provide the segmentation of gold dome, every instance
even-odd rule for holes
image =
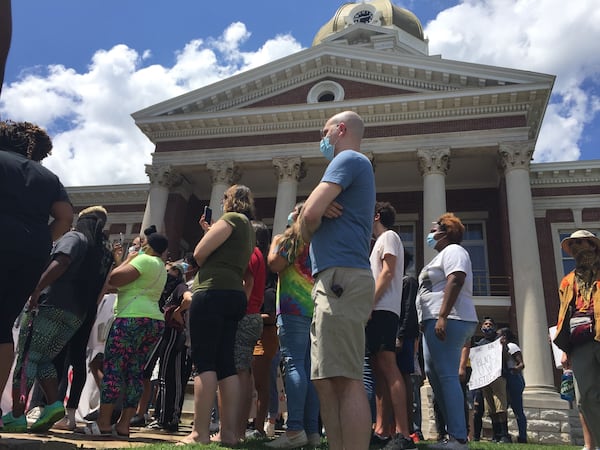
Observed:
[[[325,24],[316,34],[312,44],[313,46],[321,43],[325,38],[334,33],[341,31],[353,23],[360,22],[369,23],[387,28],[396,27],[422,41],[425,41],[422,25],[419,20],[412,12],[393,4],[391,0],[372,0],[368,2],[356,2],[343,4],[336,12],[332,19]]]

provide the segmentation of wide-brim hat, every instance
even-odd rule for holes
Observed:
[[[587,239],[593,241],[595,244],[597,249],[600,249],[600,240],[592,232],[585,230],[578,230],[574,232],[569,236],[561,241],[561,247],[566,254],[573,256],[571,252],[570,246],[572,241],[576,239]]]

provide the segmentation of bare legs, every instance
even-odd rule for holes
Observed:
[[[395,428],[395,433],[401,433],[407,438],[410,434],[407,415],[407,396],[404,380],[398,368],[394,352],[383,350],[371,356],[371,362],[375,375],[376,385],[376,390],[378,399],[377,406],[377,427],[375,431],[380,434],[386,435],[389,429],[388,419],[393,413]]]
[[[217,382],[216,371],[206,371],[194,377],[194,422],[191,433],[181,441],[185,443],[198,443],[207,444],[211,442],[209,429],[211,413],[217,388]],[[233,375],[218,382],[220,394],[220,441],[225,444],[236,444],[240,441],[237,432],[237,423],[238,411],[237,406],[240,396],[240,384],[238,375]]]
[[[238,371],[238,375],[240,384],[240,397],[238,402],[239,404],[239,411],[237,429],[237,437],[244,438],[252,402],[252,398],[254,383],[253,377],[250,369]]]
[[[335,377],[326,379],[312,380],[317,391],[321,407],[321,414],[326,430],[330,450],[363,450],[369,447],[369,443],[371,431],[371,418],[370,409],[362,381],[341,377]]]
[[[254,356],[253,363],[254,385],[257,391],[257,408],[255,420],[255,429],[262,431],[267,414],[269,403],[270,368],[272,359],[265,356]]]

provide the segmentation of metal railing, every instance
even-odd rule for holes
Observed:
[[[485,273],[479,272],[480,273],[474,272],[473,277],[473,296],[510,296],[510,276],[490,276]]]

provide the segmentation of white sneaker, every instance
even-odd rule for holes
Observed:
[[[268,421],[264,423],[264,430],[267,437],[271,438],[275,436],[275,423],[272,423]]]
[[[281,436],[274,440],[265,444],[266,446],[271,448],[290,449],[306,446],[308,443],[308,439],[306,434],[303,429],[301,432],[293,436],[289,436],[287,432],[282,434]]]
[[[427,448],[434,450],[468,450],[468,446],[466,442],[462,443],[458,441],[453,437],[449,437],[448,441],[444,441],[437,443],[428,445]]]
[[[44,408],[42,406],[38,406],[33,408],[26,413],[26,417],[28,421],[32,421],[34,422],[38,420]]]

